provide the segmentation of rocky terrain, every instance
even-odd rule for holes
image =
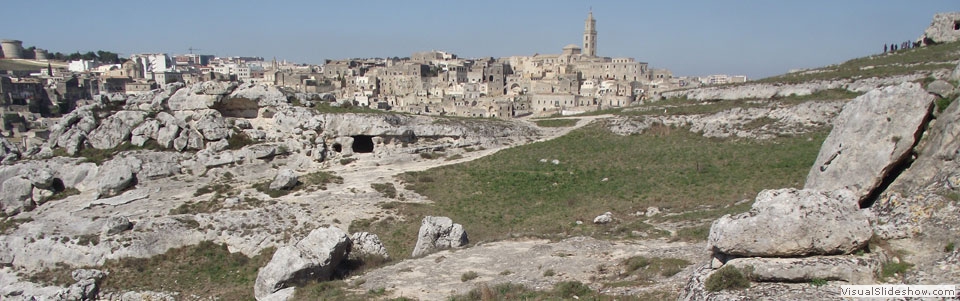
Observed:
[[[215,81],[191,85],[173,84],[145,94],[103,95],[95,102],[52,121],[46,141],[26,149],[0,137],[0,209],[3,213],[0,241],[0,297],[4,300],[189,300],[227,298],[216,294],[195,296],[167,287],[104,288],[119,260],[156,258],[173,250],[212,242],[246,258],[264,258],[243,289],[247,299],[288,300],[335,281],[360,298],[441,300],[509,283],[544,292],[574,282],[586,286],[587,291],[626,299],[676,297],[686,300],[839,299],[839,284],[956,284],[960,278],[960,252],[953,245],[960,242],[960,166],[957,162],[960,109],[955,86],[960,76],[960,66],[955,70],[929,70],[905,75],[787,84],[761,83],[670,92],[669,99],[598,116],[564,117],[575,120],[567,127],[539,127],[536,120],[503,120],[433,117],[383,112],[325,112],[340,105],[326,95],[295,95],[271,87]],[[516,146],[555,139],[590,124],[623,136],[677,129],[716,139],[761,141],[831,129],[807,177],[799,187],[770,187],[742,203],[751,209],[713,219],[647,220],[652,228],[624,238],[519,236],[495,241],[471,241],[471,225],[439,215],[422,218],[412,252],[359,273],[344,272],[351,263],[392,256],[376,233],[350,230],[353,221],[409,218],[395,210],[396,203],[427,204],[438,202],[409,189],[397,175],[476,160]],[[624,215],[676,217],[691,213],[651,207],[635,212],[590,212],[594,226],[614,223]],[[707,241],[678,239],[681,224],[710,224]],[[820,97],[818,92],[840,90],[853,93],[853,97]],[[555,221],[579,225],[592,220]],[[561,164],[557,160],[541,159],[542,164]],[[239,269],[217,273],[239,274]]]

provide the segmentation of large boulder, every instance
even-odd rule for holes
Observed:
[[[938,79],[928,84],[926,90],[941,97],[947,97],[954,92],[955,87],[950,83],[942,79]]]
[[[20,158],[21,152],[17,146],[13,143],[9,142],[6,138],[0,137],[0,162],[7,164],[11,163],[16,160]],[[8,157],[11,158],[8,163]]]
[[[230,134],[230,130],[224,119],[222,117],[206,115],[196,122],[195,127],[207,141],[214,141],[228,138]]]
[[[281,169],[278,173],[273,180],[269,186],[269,189],[274,190],[284,190],[293,188],[297,184],[298,180],[298,176],[293,170],[289,169]]]
[[[77,282],[72,285],[58,292],[54,299],[57,300],[98,300],[97,296],[99,291],[99,287],[100,281],[107,275],[103,272],[98,270],[83,269],[73,270],[71,277]]]
[[[828,191],[846,188],[855,193],[854,203],[863,204],[884,179],[910,158],[913,148],[931,117],[934,97],[925,91],[917,83],[904,83],[900,85],[873,90],[846,104],[838,117],[834,120],[834,128],[824,142],[817,158],[807,177],[805,189]]]
[[[286,96],[279,90],[276,87],[270,86],[251,84],[246,84],[239,87],[228,96],[228,98],[237,99],[248,99],[256,102],[260,106],[276,106],[281,104],[285,104],[288,102]]]
[[[145,145],[147,141],[152,140],[156,140],[161,125],[159,121],[152,119],[145,121],[141,124],[132,130],[130,140],[132,144],[141,147]]]
[[[958,179],[960,168],[960,101],[955,100],[941,113],[937,117],[936,121],[931,127],[923,144],[918,151],[919,155],[907,170],[898,177],[890,187],[896,190],[904,191],[911,188],[926,187],[940,181],[946,181],[945,185],[954,189],[960,189],[960,181],[951,184],[949,179]]]
[[[427,216],[423,218],[418,235],[418,239],[411,257],[419,257],[441,250],[445,249],[462,247],[468,243],[468,237],[462,225],[454,223],[449,217],[441,217]]]
[[[129,138],[135,126],[143,122],[147,112],[137,111],[121,111],[112,115],[106,119],[94,130],[89,134],[87,138],[91,146],[98,149],[111,149],[118,146]]]
[[[4,213],[10,215],[18,213],[23,210],[31,208],[32,204],[33,185],[29,180],[22,177],[12,177],[2,182],[0,189],[0,209],[2,209]]]
[[[782,257],[847,254],[862,248],[870,238],[872,234],[868,218],[857,206],[853,192],[846,190],[839,190],[832,192],[823,192],[811,190],[780,189],[778,190],[765,190],[759,193],[750,211],[736,215],[725,215],[713,223],[708,239],[708,248],[715,253],[737,256]]]
[[[274,254],[270,262],[259,270],[254,289],[256,299],[261,300],[276,292],[288,287],[302,284],[308,281],[315,280],[321,281],[329,279],[339,264],[347,257],[352,243],[346,233],[335,227],[315,229],[306,237],[293,245],[279,248]]]
[[[935,14],[930,25],[917,40],[927,45],[932,44],[954,42],[960,40],[960,31],[956,30],[956,26],[960,20],[960,12],[947,12]]]
[[[389,258],[389,256],[386,249],[377,235],[369,232],[358,232],[351,235],[352,247],[350,254],[351,258],[361,258],[367,256],[376,256],[384,258]]]
[[[118,159],[114,159],[104,163],[100,168],[98,175],[97,188],[100,197],[108,197],[117,195],[134,184],[136,180],[135,173],[139,170],[139,166],[134,166],[126,160]]]
[[[750,271],[751,280],[762,282],[775,282],[808,283],[816,279],[832,281],[843,281],[849,284],[873,284],[875,281],[874,277],[881,264],[881,259],[877,252],[860,256],[853,255],[837,256],[818,256],[795,258],[737,258],[729,260],[726,264],[737,268],[742,271]]]

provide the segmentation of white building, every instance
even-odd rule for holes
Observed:
[[[68,66],[68,70],[72,72],[86,72],[98,66],[98,64],[92,60],[78,60],[76,61],[71,61]]]

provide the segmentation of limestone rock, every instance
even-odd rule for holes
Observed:
[[[708,240],[708,248],[716,253],[740,256],[751,256],[768,257],[848,254],[863,247],[873,234],[868,219],[855,202],[853,193],[848,190],[840,190],[828,193],[810,190],[780,189],[778,190],[765,190],[759,193],[750,211],[736,215],[725,215],[713,223]]]
[[[853,255],[833,256],[819,256],[796,258],[738,258],[729,260],[725,263],[743,271],[750,270],[752,280],[764,282],[809,282],[815,279],[831,281],[843,281],[849,284],[875,284],[874,276],[880,268],[881,262],[877,253],[860,256]]]
[[[271,183],[269,187],[272,190],[284,190],[293,188],[298,182],[298,176],[293,170],[289,169],[281,169]]]
[[[938,43],[946,43],[960,40],[960,31],[954,29],[958,21],[960,23],[960,12],[948,12],[944,13],[939,13],[935,14],[930,25],[917,40],[927,45]]]
[[[124,190],[135,184],[135,173],[134,168],[122,160],[115,159],[105,162],[100,168],[98,175],[97,190],[101,197],[108,197],[117,195]]]
[[[1,184],[0,191],[0,209],[2,209],[5,214],[12,215],[18,213],[23,210],[27,210],[32,208],[32,200],[33,186],[29,180],[21,177],[13,177],[6,180]]]
[[[193,110],[208,109],[212,107],[222,99],[224,95],[231,92],[236,84],[232,82],[225,82],[209,81],[207,82],[199,83],[192,85],[188,88],[180,89],[167,100],[167,105],[170,110],[178,111],[183,110]]]
[[[161,125],[160,122],[154,119],[151,119],[144,122],[132,130],[130,140],[132,144],[141,147],[149,140],[156,140],[158,135],[159,130]]]
[[[855,194],[854,202],[862,204],[868,196],[897,165],[910,158],[911,152],[925,125],[931,117],[934,97],[926,92],[917,83],[904,83],[898,86],[893,86],[871,91],[846,104],[838,117],[834,120],[834,128],[824,142],[817,158],[807,177],[805,188],[828,191],[845,188],[852,190]]]
[[[348,256],[351,243],[346,233],[335,227],[315,229],[306,237],[293,245],[279,248],[274,254],[270,262],[259,270],[254,289],[256,299],[261,300],[271,294],[285,288],[301,284],[311,280],[328,280],[340,262]]]
[[[598,216],[594,218],[593,223],[596,224],[605,224],[609,223],[613,221],[612,214],[611,212],[605,212],[605,213]]]
[[[104,224],[102,232],[107,235],[112,235],[116,234],[132,229],[133,224],[128,218],[120,216],[122,217],[112,217],[108,218]]]
[[[37,187],[33,187],[33,190],[31,195],[31,199],[33,203],[39,206],[43,204],[52,197],[55,193],[54,191]]]
[[[181,174],[181,168],[179,160],[179,154],[170,152],[143,152],[133,155],[142,162],[140,169],[137,173],[137,179],[149,179],[151,180],[168,177],[174,175]]]
[[[351,258],[361,258],[364,256],[378,256],[384,258],[389,258],[389,256],[386,249],[377,235],[369,232],[358,232],[351,235],[352,246],[350,254]]]
[[[98,300],[97,295],[99,291],[99,284],[105,275],[106,274],[98,270],[93,270],[79,269],[72,272],[72,276],[77,282],[57,293],[54,297],[55,300]]]
[[[198,130],[192,129],[181,133],[181,136],[183,136],[183,133],[187,133],[187,141],[186,148],[188,149],[199,150],[204,148],[204,137]]]
[[[931,93],[935,94],[941,97],[947,97],[954,92],[954,86],[950,83],[944,80],[940,80],[938,79],[928,84],[926,90]]]
[[[56,145],[64,149],[67,154],[72,156],[76,154],[82,148],[87,137],[85,132],[77,128],[71,128],[62,134],[58,136],[57,140]]]
[[[236,98],[253,100],[260,106],[276,106],[281,104],[285,104],[288,102],[286,96],[279,90],[276,87],[252,84],[249,84],[240,86],[230,94],[228,98]]]
[[[127,140],[130,136],[134,127],[142,123],[147,113],[140,111],[120,111],[107,118],[94,130],[87,137],[90,143],[94,148],[101,149],[111,149],[116,147]]]
[[[444,249],[462,247],[468,243],[468,237],[462,225],[454,223],[449,217],[441,217],[427,216],[423,218],[418,235],[418,240],[412,253],[412,257],[420,257]]]
[[[15,160],[20,158],[21,152],[17,146],[9,141],[5,137],[0,137],[0,159],[3,159],[4,162],[9,155],[17,159],[11,160],[10,164]],[[3,164],[9,164],[8,162]]]
[[[195,127],[207,141],[214,141],[224,139],[230,137],[230,131],[228,126],[222,117],[210,116],[203,116],[196,124]]]
[[[646,208],[645,216],[650,217],[656,216],[657,215],[661,213],[660,209],[657,207],[651,207],[653,206]]]

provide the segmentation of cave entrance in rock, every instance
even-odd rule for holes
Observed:
[[[372,153],[374,149],[373,136],[365,135],[359,135],[351,137],[355,140],[353,142],[352,149],[354,153]]]
[[[332,145],[333,150],[338,153],[342,152],[342,145],[338,143],[336,143]]]

